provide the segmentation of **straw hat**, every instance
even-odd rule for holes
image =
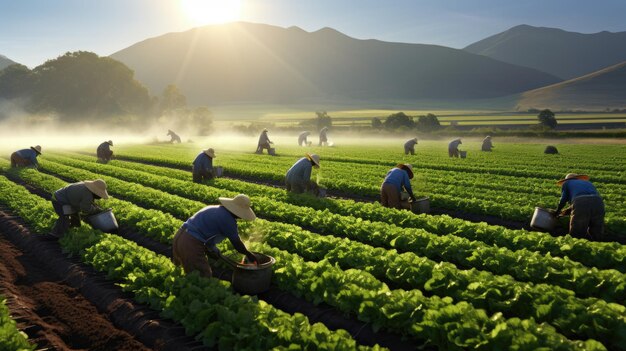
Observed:
[[[106,189],[107,187],[105,181],[101,179],[96,179],[98,180],[90,181],[85,181],[83,182],[85,185],[90,191],[98,196],[103,199],[107,199],[110,197],[109,196]]]
[[[214,149],[213,148],[209,148],[203,151],[207,156],[208,156],[212,158],[215,158],[216,157],[214,151]]]
[[[413,179],[414,175],[413,172],[413,168],[411,164],[404,164],[400,163],[395,167],[397,168],[405,170],[408,173],[409,179]]]
[[[319,155],[315,154],[309,154],[307,153],[305,154],[307,158],[315,163],[315,167],[318,168],[320,167],[320,159]]]
[[[41,154],[41,146],[38,145],[34,147],[31,146],[30,148],[35,151],[39,154]]]
[[[263,133],[267,133],[268,131],[267,127],[266,129],[265,127],[263,130]]]
[[[113,146],[113,142],[110,140],[109,140],[105,143],[107,143],[111,146]]]
[[[588,180],[589,180],[589,176],[580,174],[570,173],[569,173],[562,179],[557,182],[557,185],[562,185],[565,181],[573,179]]]
[[[491,137],[489,134],[488,137],[487,135],[485,139],[491,139]]]
[[[248,196],[243,194],[239,194],[233,198],[219,197],[219,200],[222,206],[223,206],[229,211],[238,217],[242,219],[251,221],[257,217],[251,208],[251,202]]]

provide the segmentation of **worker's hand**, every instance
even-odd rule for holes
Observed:
[[[243,263],[249,264],[253,264],[258,266],[259,259],[258,259],[257,255],[251,252],[249,253],[251,254],[246,254],[246,256],[247,262],[245,262]]]
[[[571,214],[572,210],[571,206],[570,208],[565,209],[560,212],[559,216],[567,216]]]
[[[417,199],[416,198],[414,194],[411,194],[410,198],[411,200],[411,202],[416,202]]]
[[[205,247],[205,252],[207,256],[211,258],[216,260],[220,258],[220,252],[218,248],[214,246],[212,247]]]

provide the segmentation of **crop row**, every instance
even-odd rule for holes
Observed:
[[[418,290],[405,291],[400,289],[392,290],[365,272],[353,269],[343,271],[324,260],[320,262],[306,262],[298,256],[260,243],[252,243],[251,248],[274,255],[278,260],[275,276],[279,286],[286,287],[314,301],[324,301],[336,307],[342,311],[356,313],[360,319],[371,323],[376,327],[384,327],[394,330],[400,330],[421,338],[425,338],[435,345],[447,348],[453,347],[460,348],[481,346],[486,349],[499,348],[507,346],[529,349],[544,346],[556,349],[589,348],[602,349],[602,345],[592,340],[584,342],[572,342],[557,334],[552,327],[546,324],[536,324],[532,319],[522,320],[517,318],[505,319],[500,313],[490,317],[483,311],[474,308],[471,304],[464,302],[453,304],[451,298],[426,297]],[[119,261],[135,267],[135,271],[146,272],[153,272],[154,267],[150,267],[151,258],[139,257],[139,261],[129,257],[131,253],[142,251],[137,247],[130,247],[124,244],[116,244],[115,239],[110,242],[95,245],[89,244],[92,248],[86,251],[86,257],[96,261],[96,267],[107,271],[117,279],[116,273],[124,268]],[[163,296],[151,290],[144,290],[148,302],[154,299],[161,301]],[[142,278],[133,276],[129,283],[122,284],[126,289]],[[148,276],[145,280],[150,281],[155,278]],[[74,252],[81,250],[73,247]]]
[[[553,196],[532,195],[532,191],[527,187],[520,187],[517,192],[510,191],[483,189],[478,189],[456,185],[440,184],[438,179],[427,179],[418,175],[422,182],[426,181],[426,191],[420,190],[423,185],[419,180],[414,185],[417,196],[429,195],[432,207],[453,210],[461,210],[465,212],[486,215],[490,215],[518,221],[528,221],[536,205],[541,206],[554,206],[558,201],[558,193],[556,188]],[[387,169],[374,170],[369,168],[340,165],[325,163],[321,182],[329,189],[359,196],[378,197],[380,184]],[[274,166],[271,161],[262,160],[253,156],[248,156],[239,162],[221,163],[226,167],[228,174],[267,180],[283,181],[285,170],[291,165],[281,161]],[[605,219],[607,231],[614,233],[626,233],[626,220],[619,199],[612,199],[610,194],[603,194],[607,203],[607,214]],[[187,161],[182,161],[178,158],[167,158],[142,155],[130,156],[125,154],[120,158],[138,161],[148,161],[163,165],[189,168]],[[447,174],[447,179],[454,179],[458,174]]]
[[[36,345],[31,345],[28,341],[28,336],[17,329],[16,322],[11,317],[10,312],[6,304],[6,299],[0,294],[0,350],[17,350],[21,351],[34,350]]]
[[[355,240],[379,246],[392,247],[402,251],[408,251],[430,258],[455,263],[465,268],[475,268],[487,270],[497,274],[509,274],[521,281],[555,284],[574,291],[580,296],[587,297],[595,296],[611,301],[623,301],[626,294],[626,281],[624,273],[614,270],[601,270],[586,267],[578,263],[565,258],[545,256],[526,250],[511,251],[505,248],[499,248],[451,235],[440,236],[429,233],[422,229],[402,228],[385,223],[364,221],[354,217],[337,215],[329,212],[277,202],[268,198],[260,197],[253,197],[256,212],[263,217],[314,228],[323,233],[345,236]],[[108,174],[116,178],[104,178],[111,181],[110,187],[133,201],[143,201],[150,205],[169,212],[182,219],[187,218],[206,203],[216,202],[219,196],[232,196],[234,193],[197,184],[145,173],[78,161],[65,160],[75,165],[81,163],[78,167],[97,168],[100,173]],[[95,174],[75,168],[68,168],[47,160],[42,163],[42,167],[60,175],[77,179],[95,177]],[[185,197],[173,197],[168,194],[141,187],[139,183]],[[138,184],[121,181],[117,178],[137,181]],[[185,198],[198,200],[203,202],[192,201]]]
[[[319,260],[324,258],[345,268],[362,267],[376,277],[406,288],[424,288],[431,293],[453,297],[458,300],[464,300],[493,312],[500,311],[508,315],[534,317],[541,321],[548,321],[557,326],[567,335],[579,335],[607,340],[616,339],[612,333],[624,327],[623,306],[612,304],[596,299],[581,300],[575,297],[572,292],[545,284],[535,285],[517,282],[508,276],[495,276],[489,273],[475,270],[463,271],[448,263],[437,263],[411,253],[399,254],[394,250],[389,251],[356,242],[329,237],[320,237],[297,227],[276,223],[257,221],[257,226],[247,231],[263,233],[262,237],[275,247],[290,251],[296,250],[299,255],[310,260]],[[143,189],[136,192],[141,195],[135,199],[141,202],[151,202],[140,197],[149,195],[149,190]],[[170,201],[187,208],[195,205],[171,197]],[[168,232],[173,233],[180,224],[172,223]],[[287,234],[294,240],[278,241]],[[156,232],[167,232],[161,224]],[[589,311],[595,311],[605,319],[599,318]],[[197,203],[195,207],[202,207],[203,203]],[[111,191],[115,193],[112,185]],[[571,318],[574,314],[577,318]]]
[[[560,257],[567,256],[588,266],[604,269],[615,269],[626,273],[626,246],[613,242],[607,243],[590,241],[566,236],[554,237],[546,233],[508,229],[503,227],[471,222],[464,220],[450,217],[446,215],[440,216],[420,215],[409,212],[382,207],[377,203],[366,203],[340,199],[320,199],[305,195],[290,194],[281,189],[228,178],[217,178],[208,182],[208,185],[222,189],[245,193],[249,195],[269,197],[280,201],[321,210],[326,209],[333,213],[379,222],[384,222],[404,227],[422,228],[433,234],[445,235],[450,234],[514,250],[525,249]],[[123,161],[112,161],[108,166],[145,172],[185,181],[190,179],[190,172],[171,168]],[[69,154],[73,161],[93,161],[92,157]],[[84,163],[72,163],[84,168]],[[68,159],[57,159],[62,162]]]
[[[301,349],[320,349],[331,350],[356,349],[357,345],[347,332],[341,330],[332,332],[320,323],[310,325],[306,317],[300,314],[289,315],[263,302],[233,293],[228,282],[200,277],[196,274],[186,275],[167,258],[156,254],[116,235],[104,234],[83,226],[71,231],[61,241],[63,248],[76,255],[99,271],[107,273],[108,278],[119,282],[124,290],[134,292],[136,301],[148,304],[167,318],[171,318],[183,324],[189,334],[197,334],[207,347],[215,345],[222,349],[250,348],[262,350],[283,346],[285,350],[298,344]],[[52,225],[55,215],[50,202],[31,194],[25,189],[10,182],[4,177],[0,177],[0,184],[4,191],[0,195],[0,201],[13,209],[28,223],[40,230],[48,230]]]

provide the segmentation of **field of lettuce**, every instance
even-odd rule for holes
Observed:
[[[40,158],[40,170],[10,170],[8,160],[0,157],[0,207],[20,218],[33,233],[45,234],[56,220],[48,195],[69,182],[99,178],[106,180],[112,198],[101,205],[113,209],[121,228],[117,235],[101,233],[84,224],[58,242],[66,254],[93,268],[164,318],[184,326],[185,332],[212,349],[309,349],[332,350],[363,349],[518,350],[626,350],[626,205],[626,145],[559,145],[560,155],[544,155],[542,144],[497,144],[494,153],[479,153],[479,143],[464,142],[467,159],[449,159],[444,141],[418,143],[415,155],[404,155],[401,145],[358,145],[323,148],[277,147],[278,156],[258,155],[235,146],[223,150],[215,145],[182,144],[126,145],[113,147],[117,159],[105,165],[96,162],[92,149],[46,150]],[[233,291],[223,274],[210,279],[184,275],[168,258],[168,248],[177,229],[193,213],[222,196],[233,196],[239,193],[250,195],[259,220],[240,223],[240,232],[250,248],[276,257],[272,290],[279,295],[241,296]],[[599,242],[527,230],[535,206],[556,208],[561,191],[554,182],[569,172],[586,173],[602,195],[607,208],[606,229],[611,242]],[[413,164],[415,177],[412,183],[417,196],[429,196],[434,214],[426,215],[384,208],[376,202],[384,174],[399,161]],[[306,150],[321,155],[321,168],[311,176],[328,189],[328,199],[288,194],[281,188],[285,172]],[[215,165],[224,166],[225,176],[200,185],[191,182],[190,163],[200,150],[210,146],[216,149]],[[237,258],[229,243],[223,243],[221,250]]]

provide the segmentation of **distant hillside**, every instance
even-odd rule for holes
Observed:
[[[468,52],[482,55],[513,64],[536,69],[564,79],[570,79],[582,76],[619,63],[626,60],[626,32],[611,33],[605,31],[593,34],[584,34],[566,31],[559,29],[520,25],[470,45],[463,49]]]
[[[17,63],[2,55],[0,55],[0,70],[4,69],[4,68]]]
[[[160,94],[167,84],[175,83],[187,97],[190,104],[211,106],[215,104],[248,102],[258,103],[283,104],[349,100],[386,101],[392,100],[492,98],[520,92],[558,82],[558,78],[535,70],[497,61],[486,57],[440,46],[383,42],[375,40],[357,40],[329,28],[308,32],[296,27],[284,28],[252,23],[234,23],[202,27],[179,33],[172,33],[146,40],[115,53],[111,57],[124,63],[135,71],[137,79],[150,88],[153,94]]]
[[[577,109],[586,110],[622,109],[626,108],[626,61],[621,63],[585,76],[523,93],[518,102],[518,109],[525,110],[532,108],[544,109],[542,108],[573,110]]]

